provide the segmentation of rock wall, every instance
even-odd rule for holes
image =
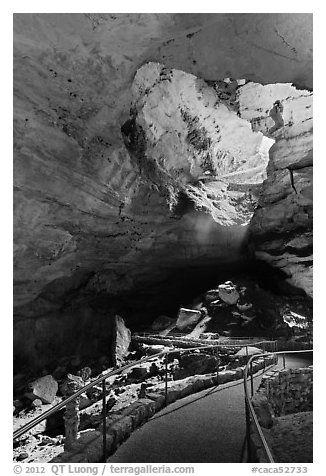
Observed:
[[[313,196],[313,117],[312,106],[313,96],[311,92],[296,90],[291,84],[285,85],[281,84],[264,86],[251,83],[243,86],[239,92],[239,100],[241,116],[251,121],[253,130],[260,131],[268,135],[268,128],[272,126],[273,122],[268,116],[269,107],[276,99],[280,99],[284,107],[284,127],[274,133],[275,142],[269,152],[270,159],[267,171],[267,178],[264,183],[259,202],[250,225],[251,240],[254,246],[256,257],[269,263],[285,272],[291,284],[304,290],[308,295],[312,296],[312,260]]]
[[[171,208],[171,198],[204,171],[198,165],[203,156],[200,152],[188,166],[188,173],[171,182],[166,179],[184,146],[193,140],[184,127],[175,156],[165,161],[163,178],[158,183],[149,170],[160,159],[156,152],[170,150],[169,142],[155,135],[149,137],[149,121],[153,116],[153,101],[144,102],[144,90],[140,96],[142,107],[135,105],[131,84],[139,67],[150,61],[161,62],[168,68],[178,68],[210,81],[230,76],[268,83],[275,81],[293,81],[301,87],[311,87],[312,52],[311,47],[311,15],[301,14],[202,14],[14,14],[14,349],[21,362],[39,364],[62,352],[91,352],[110,341],[115,296],[133,288],[138,283],[151,283],[171,269],[184,266],[191,261],[195,265],[228,263],[242,259],[247,230],[242,224],[248,221],[247,204],[239,225],[235,219],[235,205],[230,206],[230,191],[223,189],[217,192],[217,204],[221,195],[227,195],[225,210],[219,211],[220,224],[206,213],[189,208],[178,215]],[[122,126],[133,117],[130,113],[131,105],[140,117],[140,125],[147,127],[147,142],[152,158],[142,167],[128,145]],[[209,184],[203,184],[187,192],[203,204],[212,192]],[[201,84],[200,101],[191,105],[204,111],[201,103],[212,101],[215,95],[205,96],[202,82],[192,79],[191,88]],[[157,93],[162,91],[159,84],[151,97],[161,102],[167,115],[170,107]],[[162,74],[160,80],[169,84],[169,98],[173,97],[169,81]],[[231,118],[228,108],[219,107],[220,113]],[[179,92],[175,97],[174,108],[180,104]],[[156,138],[160,142],[155,149],[153,142]],[[171,119],[168,125],[172,135]]]
[[[165,190],[170,207],[176,207],[181,191],[195,203],[196,208],[205,210],[212,216],[215,222],[225,226],[244,225],[249,222],[255,207],[247,195],[249,188],[261,184],[266,176],[266,168],[269,159],[266,150],[266,140],[271,146],[273,139],[265,139],[261,132],[253,132],[249,122],[239,117],[229,103],[219,97],[217,90],[195,76],[176,69],[167,69],[164,65],[157,63],[148,63],[138,70],[132,88],[132,99],[131,118],[121,127],[126,146],[130,154],[139,166],[141,175],[146,177],[159,189]]]
[[[277,417],[293,413],[303,412],[312,410],[313,402],[313,367],[309,367],[298,369],[285,369],[277,372],[264,378],[260,388],[252,400],[254,407],[259,412],[262,401],[266,398],[270,406],[271,418]]]
[[[313,430],[313,416],[312,412],[313,404],[313,368],[311,366],[306,368],[294,369],[273,370],[266,373],[258,390],[254,395],[251,401],[269,447],[276,462],[293,463],[312,462]],[[252,461],[263,463],[269,462],[260,438],[253,423],[250,424],[250,432]]]

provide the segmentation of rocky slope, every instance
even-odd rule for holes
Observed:
[[[230,263],[242,259],[247,230],[244,224],[249,222],[254,206],[242,184],[248,180],[248,169],[257,165],[262,134],[250,132],[250,125],[226,104],[218,104],[219,95],[190,73],[210,81],[232,76],[267,83],[277,81],[292,81],[302,87],[311,87],[311,15],[158,14],[16,14],[14,21],[14,301],[15,308],[14,345],[19,364],[41,365],[60,354],[84,352],[92,353],[109,345],[115,298],[138,285],[145,286],[166,275],[168,270],[193,265]],[[153,75],[148,75],[149,86],[133,81],[137,70],[151,60],[165,65],[151,66],[159,75],[158,84],[153,85]],[[202,174],[236,174],[219,187],[211,181],[201,180]],[[242,166],[236,152],[237,140],[248,144]],[[254,182],[261,183],[265,175],[265,166],[257,169]],[[214,115],[221,128],[221,141],[214,133],[212,119]],[[155,117],[155,102],[162,108],[162,113]],[[145,131],[144,143],[138,133],[139,126]],[[201,210],[194,210],[193,199]],[[163,137],[162,130],[166,128],[169,133]],[[208,133],[214,136],[209,145]],[[182,98],[182,85],[187,86]]]

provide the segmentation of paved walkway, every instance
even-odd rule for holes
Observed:
[[[245,435],[245,414],[243,380],[240,380],[206,390],[189,396],[170,405],[155,415],[143,426],[134,432],[126,442],[109,458],[107,462],[122,463],[208,463],[233,462],[238,463],[243,461],[243,455]],[[298,368],[312,364],[309,354],[287,356],[287,368]],[[254,379],[254,387],[256,391],[261,379],[262,371]],[[280,358],[280,368],[282,363]]]

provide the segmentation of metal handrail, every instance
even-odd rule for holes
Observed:
[[[106,408],[104,403],[106,398],[105,391],[105,380],[110,377],[122,373],[126,370],[143,363],[162,356],[173,353],[180,352],[184,353],[195,350],[201,350],[211,348],[218,348],[224,345],[222,344],[214,344],[212,345],[198,346],[185,349],[177,349],[175,348],[163,351],[159,353],[143,358],[131,363],[127,364],[112,371],[107,372],[88,384],[87,384],[70,396],[61,402],[54,406],[31,421],[22,426],[13,433],[13,439],[15,440],[30,430],[50,416],[62,409],[69,403],[73,401],[80,396],[80,395],[96,385],[103,383],[103,421],[104,425],[103,430],[103,440],[105,443],[105,430]],[[275,343],[275,341],[267,340],[256,342],[255,345],[258,345],[268,343]],[[240,345],[230,344],[228,346],[238,347]],[[167,381],[166,383],[166,390],[167,388]]]
[[[172,331],[172,332],[166,335],[162,335],[162,334],[155,332],[144,331],[140,332],[136,332],[132,335],[135,337],[149,337],[165,339],[171,339],[181,337],[186,339],[190,336],[188,335],[180,332],[176,332]],[[252,341],[257,337],[234,336],[230,336],[226,339],[235,340],[245,340]],[[225,336],[221,336],[217,333],[211,332],[213,333],[208,333],[214,335],[218,335],[219,337],[215,339],[214,338],[210,339],[198,339],[201,340],[218,340],[222,338],[226,338],[226,337]]]
[[[213,339],[208,339],[188,338],[188,336],[183,334],[171,334],[164,336],[159,334],[151,333],[146,333],[144,332],[142,333],[133,334],[135,338],[149,338],[170,341],[178,340],[179,336],[184,338],[179,342],[182,344],[187,342],[192,343],[192,341],[198,341],[198,348],[204,348],[206,342],[215,342],[212,345],[219,347],[236,347],[255,346],[264,343],[274,343],[278,341],[272,339],[260,341],[254,341],[255,337],[229,337],[226,339],[233,339],[230,341],[220,340],[219,338]],[[246,340],[249,343],[245,343]],[[235,343],[231,341],[236,341]],[[167,344],[167,342],[164,343]]]
[[[248,382],[248,374],[250,368],[251,378],[252,383],[252,364],[253,360],[261,357],[265,358],[271,355],[275,356],[278,355],[283,355],[283,368],[285,368],[285,354],[313,352],[313,349],[301,350],[280,351],[272,352],[261,354],[255,354],[250,357],[246,365],[244,372],[244,387],[246,410],[246,416],[247,434],[248,442],[247,440],[248,447],[250,444],[248,430],[249,432],[249,413],[250,413],[257,431],[261,440],[264,449],[269,462],[274,463],[274,459],[263,432],[250,398],[247,384]],[[253,385],[251,385],[251,398],[253,395]],[[276,361],[273,365],[277,365]]]

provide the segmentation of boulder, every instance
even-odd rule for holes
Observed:
[[[306,329],[308,326],[308,322],[307,318],[296,313],[292,311],[286,309],[282,316],[283,318],[284,323],[286,323],[290,328],[295,327],[299,328],[300,329]]]
[[[178,318],[176,323],[176,327],[181,330],[187,328],[185,327],[191,326],[197,323],[201,317],[202,315],[200,311],[199,310],[195,310],[184,308],[180,308],[178,315]]]
[[[235,286],[231,281],[228,281],[223,284],[219,285],[218,289],[219,293],[219,297],[226,303],[232,305],[236,304],[240,296]]]
[[[33,400],[32,403],[32,407],[37,408],[42,406],[42,400],[39,398],[37,398]]]
[[[58,389],[58,384],[56,380],[51,375],[47,375],[40,378],[29,384],[29,389],[30,387],[31,392],[27,392],[25,395],[32,400],[38,398],[44,403],[48,404],[52,403],[57,393]]]
[[[199,338],[202,333],[206,330],[208,324],[211,319],[208,315],[204,316],[197,324],[193,330],[185,337],[187,338]],[[207,313],[207,311],[206,309],[206,315]]]
[[[180,369],[175,370],[175,379],[182,379],[192,375],[197,375],[215,372],[217,369],[219,363],[219,359],[215,356],[207,354],[201,353],[192,353],[181,356],[180,363]]]
[[[122,365],[124,359],[128,353],[128,349],[131,341],[131,332],[126,326],[124,322],[123,318],[116,314],[115,319],[114,325],[113,348],[113,353],[112,357],[113,359],[114,365]]]

